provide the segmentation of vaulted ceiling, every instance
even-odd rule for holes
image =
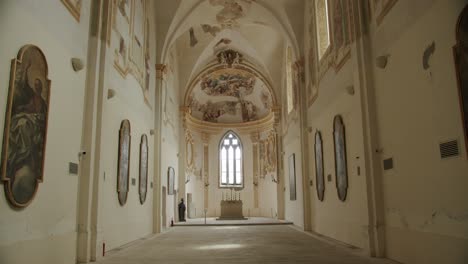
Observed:
[[[159,36],[166,35],[158,40],[159,63],[166,63],[170,52],[176,52],[177,56],[178,79],[180,86],[181,103],[189,86],[209,64],[217,61],[216,55],[221,51],[231,49],[239,52],[250,65],[265,78],[278,97],[282,94],[279,90],[283,79],[284,71],[286,46],[291,46],[295,54],[302,47],[304,0],[158,0],[156,5],[157,13],[157,28]],[[209,101],[207,93],[199,93],[197,96],[200,101],[205,102]],[[199,98],[204,94],[207,98]]]

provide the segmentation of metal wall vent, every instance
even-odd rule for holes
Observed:
[[[451,140],[453,141],[444,142],[439,145],[440,149],[440,154],[442,159],[444,159],[454,157],[458,157],[460,154],[459,146],[458,144],[458,140]]]

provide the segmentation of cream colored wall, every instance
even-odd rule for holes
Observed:
[[[258,181],[258,200],[259,205],[257,214],[260,216],[272,218],[278,218],[278,205],[277,198],[278,194],[277,187],[277,183],[274,182],[273,179],[278,179],[277,170],[275,172],[271,172],[267,174],[264,178],[260,175]],[[263,132],[260,136],[260,140],[266,140],[268,136],[268,132]],[[259,169],[260,167],[261,161],[259,161]],[[281,160],[278,157],[277,160]],[[279,166],[279,164],[276,165]]]
[[[284,180],[284,194],[283,192],[285,203],[285,219],[291,221],[297,226],[304,227],[303,187],[302,176],[303,178],[302,170],[301,143],[299,131],[299,121],[291,121],[291,123],[284,138],[283,144],[284,144],[283,148],[285,153],[282,158],[284,173],[284,178],[279,180]],[[296,200],[290,200],[289,163],[289,159],[293,153],[295,156],[295,166],[296,188]]]
[[[192,204],[188,206],[188,200],[187,203],[187,215],[189,208],[192,212],[191,214],[192,218],[200,218],[204,217],[204,193],[205,185],[204,187],[203,169],[204,149],[200,133],[195,132],[191,132],[194,141],[193,152],[194,162],[196,169],[197,173],[200,172],[199,176],[192,173],[187,172],[183,173],[190,179],[186,185],[186,193],[192,193]],[[185,150],[185,144],[184,147]]]
[[[161,98],[163,105],[163,109],[161,127],[161,169],[160,173],[161,177],[161,186],[165,186],[168,187],[168,168],[173,166],[175,173],[175,181],[174,188],[178,191],[180,191],[179,162],[184,161],[179,157],[183,157],[180,153],[180,144],[184,144],[184,134],[180,131],[179,104],[178,97],[179,99],[179,88],[178,75],[177,54],[172,50],[167,63],[168,67],[168,71],[163,80],[163,98]],[[178,201],[179,193],[172,195],[162,193],[162,195],[166,195],[166,223],[169,227],[171,220],[178,221],[178,215],[176,215],[176,209]]]
[[[310,109],[309,123],[312,130],[310,134],[309,147],[311,171],[309,179],[313,181],[314,185],[309,187],[311,195],[312,227],[314,231],[324,235],[364,249],[368,249],[368,229],[367,208],[366,177],[363,156],[362,120],[360,116],[360,104],[359,95],[349,96],[342,87],[344,83],[353,82],[349,77],[339,85],[339,80],[333,78],[335,74],[332,70],[328,78],[323,80],[323,87],[334,91],[322,91],[319,93],[325,97],[327,93],[333,93],[333,99],[320,107],[320,112],[314,104]],[[336,187],[335,159],[334,152],[333,121],[336,114],[342,115],[345,128],[348,185],[347,196],[344,202],[339,200]],[[321,132],[323,148],[324,171],[325,187],[324,201],[322,202],[317,198],[315,168],[315,155],[314,148],[316,130]],[[340,74],[346,75],[351,69],[350,61]],[[331,181],[327,180],[327,175],[331,175]],[[317,105],[321,104],[319,96]],[[358,176],[358,165],[361,171]]]
[[[390,54],[389,62],[386,69],[375,69],[376,110],[378,119],[380,146],[384,152],[378,157],[382,160],[393,156],[395,169],[383,172],[383,183],[385,203],[386,248],[388,257],[406,263],[466,263],[468,259],[468,206],[465,187],[468,183],[468,165],[462,126],[452,48],[455,44],[455,26],[466,1],[460,0],[449,1],[435,0],[431,1],[399,1],[384,20],[382,25],[372,30],[374,55]],[[453,139],[458,139],[461,151],[461,157],[444,160],[440,159],[438,143]],[[436,46],[435,52],[429,61],[430,69],[424,70],[422,66],[423,51],[434,41]]]
[[[276,217],[277,210],[276,193],[276,185],[271,180],[271,174],[264,179],[259,179],[258,195],[259,199],[259,207],[255,208],[254,200],[253,169],[253,146],[250,134],[240,133],[233,129],[241,139],[243,148],[243,162],[244,188],[238,192],[243,202],[243,213],[245,217],[263,216],[264,217]],[[230,197],[231,193],[230,189],[219,188],[219,142],[229,129],[225,129],[221,132],[210,135],[209,146],[209,176],[207,217],[220,217],[220,205],[223,195]],[[204,207],[205,193],[204,178],[196,175],[191,175],[190,180],[186,185],[186,193],[192,193],[193,197],[193,205],[196,218],[204,217]],[[195,142],[194,148],[195,164],[197,170],[201,169],[203,165],[203,144],[200,133],[191,131]]]
[[[143,98],[139,84],[133,76],[129,75],[124,79],[113,69],[113,57],[109,57],[108,62],[106,76],[108,76],[105,86],[116,90],[116,96],[110,100],[104,99],[103,106],[103,120],[102,124],[103,130],[101,141],[102,147],[101,152],[99,204],[99,213],[98,248],[105,242],[107,251],[153,233],[152,232],[153,204],[151,182],[153,182],[154,167],[152,162],[149,162],[147,199],[143,205],[140,204],[138,187],[139,179],[140,144],[142,135],[146,134],[148,138],[149,161],[154,157],[154,138],[150,135],[150,131],[153,127],[153,118],[152,109],[143,103]],[[121,206],[117,198],[117,178],[119,131],[123,119],[129,119],[131,126],[131,140],[129,190],[126,205]],[[136,185],[131,185],[132,179],[135,179]]]
[[[119,45],[119,40],[116,33],[112,31],[110,46],[105,46],[105,63],[103,83],[104,95],[102,103],[102,129],[100,141],[101,146],[99,170],[99,189],[97,206],[98,210],[98,227],[96,251],[99,259],[105,243],[105,250],[108,251],[151,234],[153,230],[153,189],[150,184],[157,186],[154,180],[154,165],[152,161],[154,156],[154,137],[149,133],[154,127],[154,109],[155,105],[154,98],[155,76],[155,51],[150,48],[150,80],[149,105],[145,103],[142,88],[134,76],[130,72],[125,76],[120,75],[114,67],[114,54]],[[121,206],[117,197],[117,180],[119,137],[119,131],[121,123],[125,119],[130,120],[131,130],[130,166],[128,198],[125,205]],[[146,201],[141,205],[139,197],[139,171],[141,135],[147,134],[148,142],[148,177]],[[116,92],[113,98],[107,99],[107,89],[112,89]],[[155,45],[154,35],[150,32],[150,46]],[[134,178],[136,185],[131,185]]]
[[[3,140],[6,104],[8,93],[11,59],[16,58],[18,50],[25,44],[34,44],[44,52],[48,65],[51,90],[49,110],[47,143],[45,156],[44,181],[40,184],[36,197],[27,208],[20,210],[10,208],[4,194],[3,183],[0,190],[0,263],[17,264],[30,263],[75,263],[76,249],[76,232],[78,176],[68,174],[68,162],[78,163],[78,154],[80,150],[83,115],[83,105],[86,71],[74,72],[69,59],[76,57],[86,60],[90,1],[83,1],[80,24],[76,21],[60,1],[37,1],[29,0],[17,1],[7,0],[0,3],[0,33],[3,37],[0,52],[0,99],[0,135]]]
[[[229,130],[227,129],[222,132],[211,136],[209,146],[209,152],[210,162],[209,166],[210,170],[209,181],[210,182],[209,189],[209,201],[208,216],[220,216],[220,203],[224,192],[224,195],[230,195],[231,193],[229,189],[219,188],[219,143],[221,139]],[[251,216],[253,212],[253,169],[253,162],[252,145],[250,135],[240,133],[236,130],[232,130],[240,137],[242,143],[243,163],[243,172],[244,188],[238,192],[243,202],[243,213],[245,217]]]
[[[363,129],[361,103],[361,89],[359,80],[356,47],[351,44],[351,56],[340,69],[330,66],[324,75],[315,82],[315,86],[318,90],[318,97],[308,109],[308,118],[307,122],[309,142],[309,176],[307,182],[312,181],[313,185],[309,184],[311,221],[311,229],[315,232],[369,251],[369,226],[367,200],[367,187],[365,165]],[[333,120],[336,115],[342,115],[345,128],[346,153],[347,161],[348,185],[346,200],[342,202],[337,195],[333,130]],[[319,130],[322,137],[325,187],[324,200],[320,201],[317,195],[316,186],[317,182],[315,168],[315,134]],[[307,61],[305,67],[307,88],[314,83],[311,74],[313,70],[310,64],[309,54],[316,48],[315,39],[307,27],[305,41]],[[354,86],[355,94],[351,95],[347,92],[346,87]],[[310,25],[311,18],[306,10],[305,24]],[[309,6],[313,2],[307,1],[307,11]],[[358,166],[360,170],[360,175],[358,175]],[[331,177],[329,182],[327,176]],[[321,67],[326,67],[324,63]]]

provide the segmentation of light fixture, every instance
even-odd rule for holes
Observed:
[[[387,54],[386,55],[378,56],[376,59],[376,65],[378,68],[385,69],[388,63],[388,58],[391,56]]]
[[[111,99],[111,98],[115,97],[116,91],[113,89],[109,88],[107,94],[107,99]]]
[[[83,69],[84,67],[83,61],[79,58],[72,58],[71,61],[72,66],[74,71],[77,72]]]

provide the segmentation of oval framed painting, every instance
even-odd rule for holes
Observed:
[[[333,134],[334,138],[335,162],[336,185],[338,196],[341,201],[345,201],[346,199],[348,186],[347,163],[346,154],[346,150],[345,129],[342,118],[341,116],[337,115],[334,119],[334,130]]]
[[[323,145],[321,133],[318,130],[315,135],[315,147],[314,145],[315,153],[315,161],[316,183],[316,187],[317,195],[319,200],[322,201],[324,200],[325,183],[324,176],[324,172],[323,151]]]
[[[140,149],[139,180],[139,193],[140,203],[143,204],[146,200],[147,193],[148,171],[148,144],[147,135],[143,134],[141,137]]]
[[[129,185],[130,158],[131,138],[131,129],[129,120],[122,120],[119,132],[119,142],[118,163],[118,167],[117,188],[118,198],[120,205],[124,206],[127,200]]]

